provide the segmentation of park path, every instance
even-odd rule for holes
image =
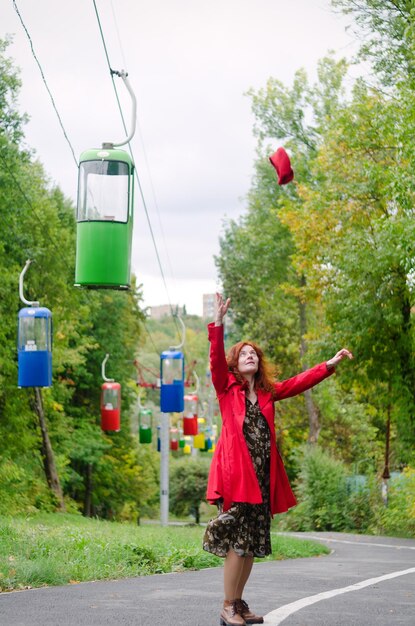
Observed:
[[[255,564],[246,592],[246,598],[253,608],[265,614],[265,624],[272,626],[282,623],[286,626],[415,626],[415,540],[363,536],[334,533],[309,533],[315,538],[326,543],[332,550],[329,556]],[[0,626],[171,626],[217,626],[222,592],[222,570],[217,568],[202,571],[160,575],[112,581],[105,581],[0,594]],[[338,591],[331,597],[327,592]]]

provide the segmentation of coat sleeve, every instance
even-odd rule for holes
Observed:
[[[210,367],[212,378],[212,382],[218,395],[222,394],[227,389],[228,375],[228,368],[226,360],[224,345],[224,334],[223,325],[217,326],[213,323],[208,324],[208,338],[210,342]]]
[[[274,384],[276,396],[276,400],[280,400],[297,395],[311,388],[324,380],[335,372],[334,368],[332,369],[328,369],[326,362],[324,362],[313,367],[291,378]]]

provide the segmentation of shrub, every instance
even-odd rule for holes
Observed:
[[[22,459],[16,461],[5,458],[0,463],[0,515],[14,515],[20,513],[31,513],[41,509],[45,511],[52,511],[54,507],[53,497],[43,478],[38,476],[38,468],[35,462],[25,459],[23,464]]]
[[[287,517],[288,528],[299,530],[341,531],[350,527],[350,521],[348,507],[347,469],[343,463],[335,459],[318,447],[305,447],[299,460],[301,465],[297,482],[297,495],[300,503]]]
[[[389,479],[388,502],[386,507],[382,499],[380,481],[374,477],[348,476],[346,465],[335,459],[318,447],[309,447],[302,450],[296,461],[301,466],[297,483],[297,495],[299,503],[280,523],[280,527],[290,530],[301,531],[315,530],[324,531],[354,531],[365,533],[413,537],[415,533],[415,468],[407,467],[399,476]]]
[[[413,537],[415,534],[415,469],[407,466],[399,476],[390,479],[388,487],[388,506],[378,507],[377,526],[376,531],[384,534]]]
[[[200,514],[199,510],[201,502],[205,499],[210,461],[209,459],[193,459],[182,459],[172,464],[170,479],[170,510],[177,515],[186,515],[190,514],[194,515],[197,525],[200,520]]]
[[[376,523],[377,511],[384,506],[381,495],[381,489],[378,480],[373,476],[365,479],[367,480],[349,492],[347,504],[349,529],[361,533],[372,533]]]

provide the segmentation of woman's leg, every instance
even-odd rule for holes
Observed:
[[[224,589],[225,601],[232,602],[237,598],[241,598],[243,596],[238,595],[240,582],[242,578],[245,567],[245,560],[247,557],[240,556],[234,552],[234,550],[230,549],[227,554],[224,565]],[[246,581],[249,576],[250,569],[246,579]]]
[[[243,599],[243,594],[246,583],[248,581],[252,568],[254,560],[253,555],[244,557],[244,564],[237,588],[236,593],[236,606],[238,613],[244,620],[248,624],[261,624],[265,621],[262,616],[257,615],[251,611],[247,603]]]
[[[222,611],[220,615],[220,622],[221,626],[245,626],[246,623],[242,616],[238,614],[237,597],[237,590],[244,566],[244,558],[236,554],[231,548],[226,555],[224,566],[224,593],[225,597]]]
[[[235,598],[239,599],[243,598],[243,594],[244,588],[249,578],[252,568],[254,560],[254,556],[247,556],[241,557],[243,560],[243,566],[237,587],[236,592]]]

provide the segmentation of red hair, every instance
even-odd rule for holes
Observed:
[[[266,359],[263,352],[259,346],[253,342],[249,341],[240,341],[230,348],[226,356],[226,358],[229,370],[235,377],[238,383],[245,387],[247,386],[247,382],[238,370],[238,362],[241,349],[246,345],[252,347],[255,351],[258,357],[258,369],[254,377],[254,389],[274,393],[274,375],[275,373],[274,368]]]

